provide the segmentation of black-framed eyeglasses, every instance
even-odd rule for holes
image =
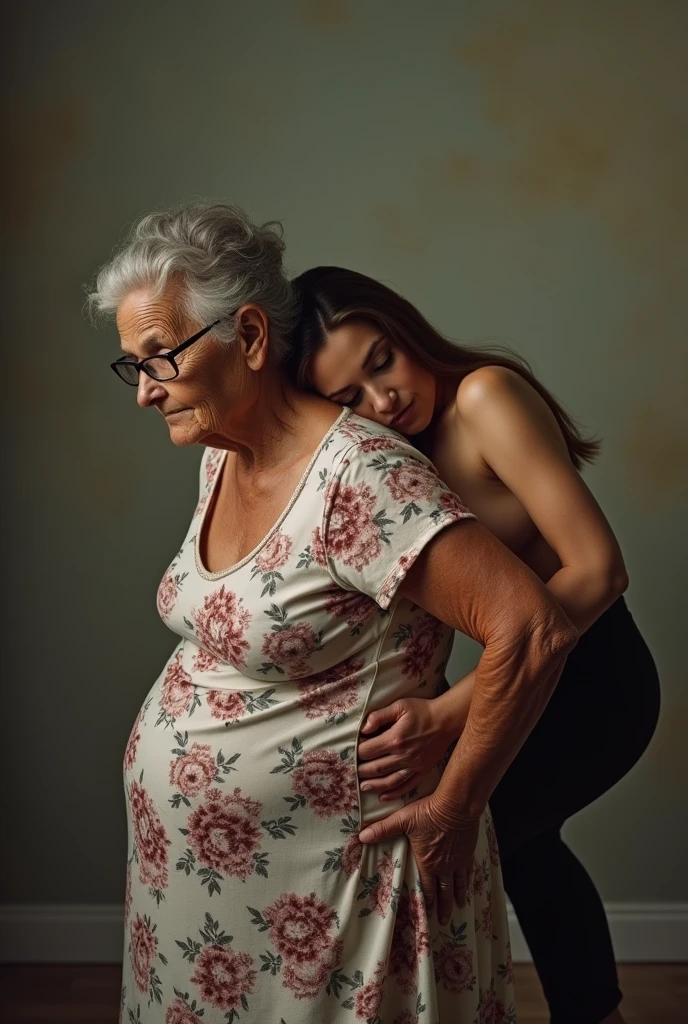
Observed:
[[[134,360],[125,356],[109,365],[121,380],[132,386],[138,386],[140,371],[145,373],[154,380],[163,382],[175,379],[179,374],[179,368],[174,358],[224,320],[234,315],[233,313],[226,318],[222,318],[205,327],[168,353],[151,356],[139,361]]]

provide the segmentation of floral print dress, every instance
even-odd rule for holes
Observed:
[[[395,434],[345,410],[321,442],[281,518],[252,553],[224,572],[208,573],[199,558],[199,535],[226,453],[208,448],[201,465],[201,497],[185,541],[158,589],[159,614],[180,640],[134,721],[124,760],[130,850],[126,888],[122,1021],[126,1024],[358,1024],[500,1024],[515,1021],[505,902],[490,814],[483,817],[467,905],[443,928],[424,906],[416,867],[404,836],[372,847],[358,843],[358,829],[402,806],[359,791],[355,747],[364,715],[402,696],[432,697],[441,689],[453,631],[398,594],[399,585],[423,547],[442,529],[471,515],[439,479],[430,463]],[[407,800],[432,792],[442,770],[440,765]]]

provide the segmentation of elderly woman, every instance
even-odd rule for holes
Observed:
[[[541,581],[471,516],[441,481],[429,461],[393,432],[289,385],[283,371],[296,304],[282,266],[283,242],[273,225],[256,226],[230,205],[194,203],[178,211],[145,217],[99,276],[90,302],[96,310],[115,313],[124,355],[112,367],[123,382],[136,387],[139,406],[154,408],[165,418],[173,444],[204,446],[199,501],[186,536],[159,587],[158,611],[180,640],[139,712],[124,756],[129,838],[122,1020],[139,1024],[218,1024],[222,1021],[406,1024],[515,1020],[504,896],[487,799],[540,716],[577,634]],[[451,756],[407,798],[385,805],[357,787],[355,749],[363,717],[401,696],[432,697],[441,686],[454,628],[484,644],[466,726]],[[376,841],[376,820],[391,815],[386,841]]]

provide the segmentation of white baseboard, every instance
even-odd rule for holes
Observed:
[[[688,903],[633,903],[607,902],[605,906],[617,961],[621,963],[657,963],[688,962]],[[514,913],[510,906],[509,919],[513,961],[519,963],[530,963],[532,959]]]
[[[43,905],[16,904],[0,906],[0,963],[119,963],[122,958],[123,937],[122,926],[123,908],[117,905]],[[688,962],[688,903],[607,903],[606,908],[618,962]],[[510,909],[509,919],[514,962],[530,962],[530,955],[515,917]]]

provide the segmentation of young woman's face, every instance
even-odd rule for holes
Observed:
[[[326,342],[313,359],[310,370],[313,384],[322,395],[339,404],[349,407],[359,415],[389,427],[405,435],[417,434],[428,426],[434,413],[437,387],[433,374],[398,347],[372,322],[360,319],[352,319],[330,333]]]

